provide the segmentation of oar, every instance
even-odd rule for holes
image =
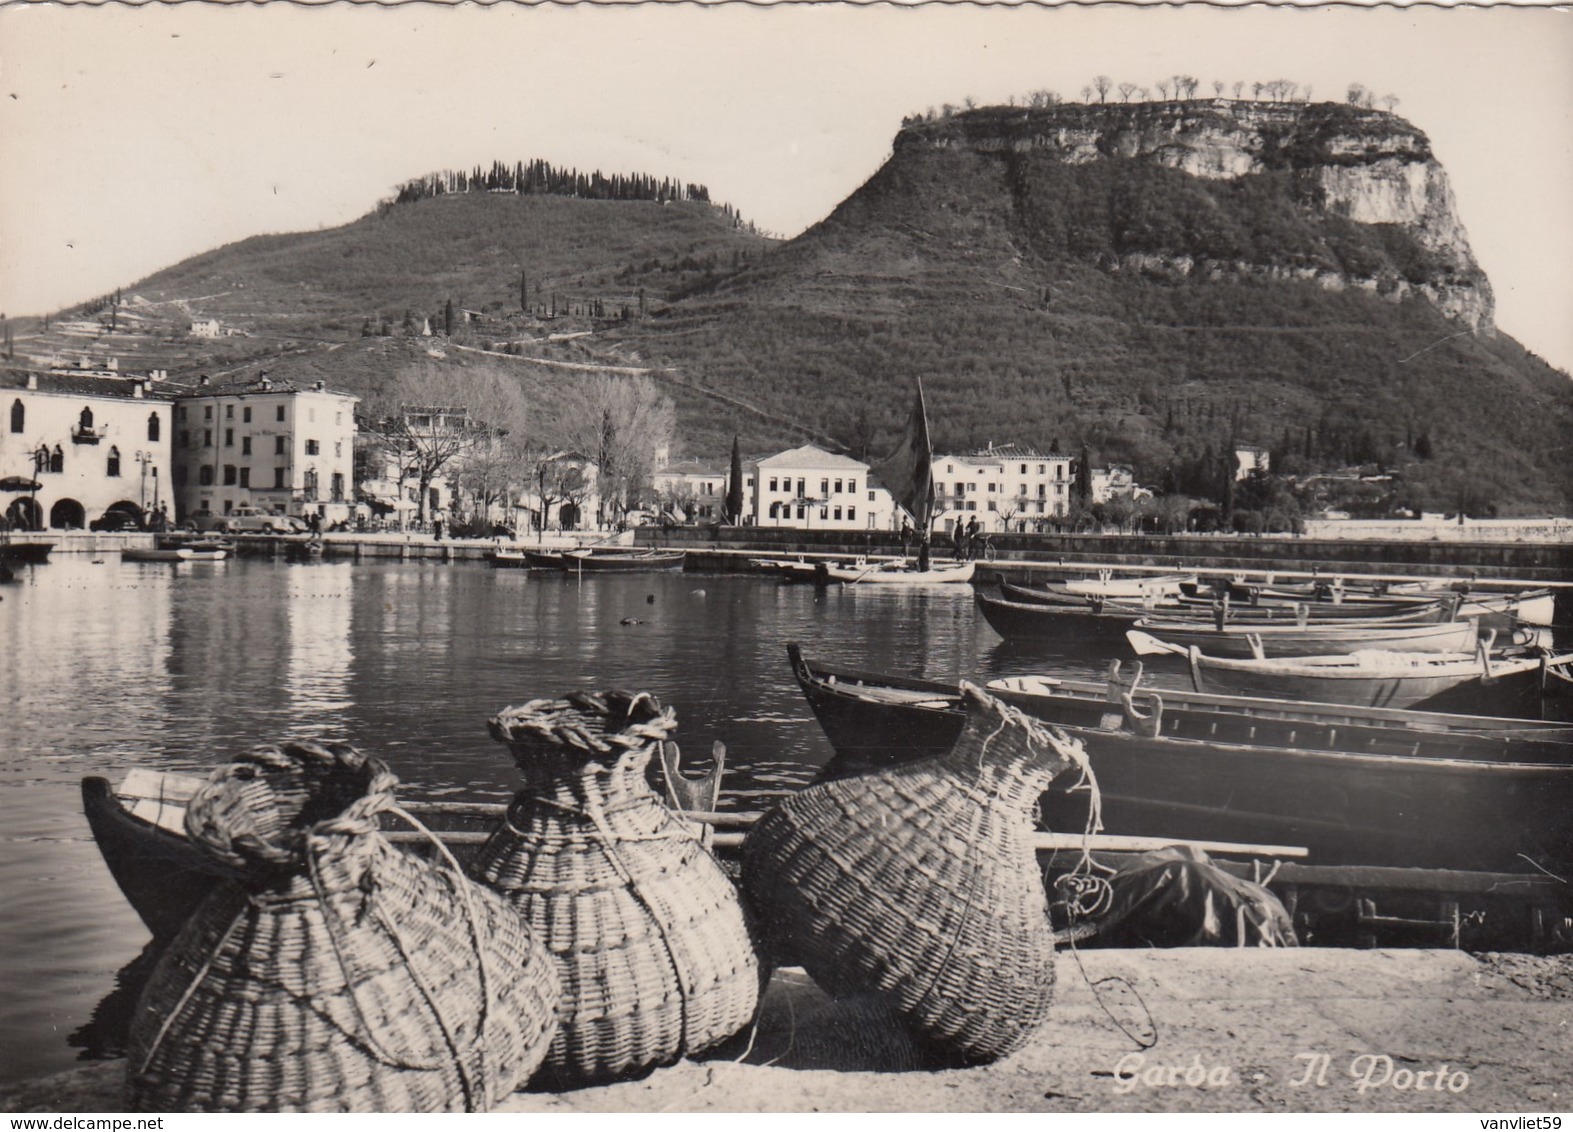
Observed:
[[[1184,656],[1188,655],[1187,649],[1163,641],[1147,633],[1134,629],[1126,632],[1126,637],[1129,643],[1138,656],[1159,655],[1173,655]]]

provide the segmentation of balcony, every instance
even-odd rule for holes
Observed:
[[[101,429],[76,427],[71,433],[73,444],[85,444],[96,445],[105,437],[105,430]]]

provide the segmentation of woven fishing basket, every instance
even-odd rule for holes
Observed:
[[[284,1111],[417,1112],[485,1110],[529,1078],[542,1059],[556,1025],[556,969],[510,907],[463,876],[456,863],[432,863],[398,850],[378,830],[378,814],[397,810],[392,792],[398,781],[380,762],[343,745],[263,747],[216,773],[188,804],[187,834],[238,878],[210,895],[171,942],[140,997],[128,1045],[127,1104],[137,1111]]]
[[[650,696],[609,691],[538,700],[505,710],[489,722],[493,737],[508,744],[526,782],[472,866],[473,875],[513,902],[557,962],[563,994],[560,1025],[537,1081],[553,1087],[568,1087],[630,1075],[715,1046],[748,1025],[758,1002],[760,970],[736,890],[690,826],[676,819],[646,784],[646,766],[676,724],[674,712]]]
[[[1044,727],[971,685],[963,684],[968,723],[951,751],[892,768],[812,785],[770,810],[755,824],[744,843],[742,885],[769,950],[796,958],[823,988],[838,997],[879,992],[922,1038],[966,1063],[988,1062],[1018,1050],[1047,1016],[1054,984],[1053,945],[1045,889],[1031,842],[1035,801],[1057,774],[1086,760],[1078,743]]]

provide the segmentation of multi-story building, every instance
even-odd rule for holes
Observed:
[[[715,463],[698,460],[687,460],[663,464],[652,473],[652,486],[662,510],[678,521],[717,522],[723,521],[730,474],[730,461]],[[754,525],[754,513],[751,508],[754,500],[757,463],[750,461],[743,464],[743,513],[739,520],[740,525]]]
[[[298,516],[318,515],[326,524],[349,519],[353,506],[353,460],[356,397],[326,389],[320,380],[309,387],[269,380],[265,372],[253,379],[217,384],[205,378],[180,393],[175,406],[173,458],[178,521],[199,508],[225,514],[242,505]]]
[[[0,371],[0,395],[6,403],[6,426],[0,434],[0,475],[13,490],[0,492],[7,525],[19,529],[81,529],[113,510],[128,513],[140,522],[172,504],[170,488],[172,397],[155,375],[143,376],[82,369],[41,373],[18,370]]]
[[[985,531],[1029,531],[1068,514],[1074,477],[1072,456],[1043,452],[1016,445],[989,446],[966,454],[935,457],[932,464],[936,488],[935,531],[947,533],[975,518]]]
[[[896,507],[887,489],[870,481],[870,466],[854,458],[833,454],[810,444],[757,461],[751,511],[760,527],[793,527],[811,529],[848,529],[891,530]]]

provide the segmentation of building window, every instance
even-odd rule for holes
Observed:
[[[155,442],[159,441],[161,434],[161,422],[157,412],[152,412],[148,418],[147,431],[147,439],[151,442]]]
[[[847,492],[855,494],[858,490],[858,484],[856,479],[849,479],[847,485]]]
[[[333,502],[344,502],[344,497],[345,479],[342,473],[336,472],[331,475],[331,497]]]
[[[90,408],[84,407],[79,415],[79,427],[81,432],[86,433],[92,433],[94,425],[94,417]]]
[[[868,493],[868,501],[872,503],[876,501],[875,498],[875,493],[872,489]]]
[[[234,404],[225,405],[226,411],[225,415],[226,419],[233,419],[234,415]]]
[[[838,506],[834,508],[834,518],[837,522],[842,520],[842,507]]]
[[[779,502],[771,502],[769,507],[768,516],[770,519],[775,520],[778,516]]]
[[[999,485],[991,481],[987,486],[987,490],[991,493],[997,492]]]
[[[213,473],[213,469],[210,465],[204,464],[199,467],[199,486],[211,486],[214,478]]]
[[[281,489],[286,487],[285,479],[286,469],[281,466],[275,469],[274,489]]]
[[[18,397],[13,403],[10,413],[10,432],[15,433],[21,433],[25,431],[25,407]]]
[[[275,455],[286,455],[286,438],[281,435],[275,437]]]
[[[800,520],[804,519],[806,510],[804,506],[800,505],[796,508],[796,518]]]
[[[210,404],[204,406],[204,420],[212,420],[213,416],[213,406]]]
[[[252,455],[252,436],[243,436],[241,441],[242,455],[247,456]]]
[[[769,481],[769,491],[774,492],[778,491],[778,481],[776,477],[771,477]],[[19,431],[19,430],[13,427],[13,431]],[[772,517],[774,517],[774,512],[772,512]]]
[[[173,472],[174,482],[177,487],[181,487],[185,486],[188,480],[188,470],[185,465],[181,464],[175,466]]]
[[[187,407],[183,404],[176,407],[176,415],[178,420],[185,421],[187,418]]]
[[[828,498],[830,491],[830,480],[827,478],[822,478],[821,483],[820,494],[821,498]]]
[[[282,423],[285,419],[285,407],[282,403],[276,406],[276,420]]]
[[[223,468],[223,486],[235,486],[237,482],[237,471],[235,465],[225,465]]]
[[[225,438],[224,443],[226,447],[234,447],[234,433],[232,428],[225,428]]]
[[[49,471],[52,473],[63,473],[64,459],[63,451],[60,445],[57,444],[49,458]]]
[[[213,433],[211,429],[204,429],[204,436],[203,447],[213,447]]]
[[[995,501],[990,500],[987,505],[987,511],[993,512],[997,510],[997,507]]]
[[[306,499],[312,501],[316,500],[318,492],[318,472],[314,469],[308,469],[305,473],[303,479],[303,489]]]
[[[190,447],[190,430],[184,429],[180,431],[179,440],[181,447]]]
[[[847,509],[847,517],[848,521],[855,521],[857,517],[855,506],[849,506]]]
[[[242,417],[243,423],[251,423],[252,419],[252,408],[248,406],[243,407]]]
[[[336,458],[342,458],[343,452],[343,441],[335,441],[335,454]]]
[[[822,521],[828,519],[828,508],[824,507],[820,507],[820,517]]]
[[[797,498],[806,498],[806,479],[800,477],[797,481]]]
[[[250,489],[250,467],[241,467],[239,470],[239,487]]]
[[[843,481],[840,479],[836,479],[834,485],[834,492],[837,494],[841,494],[843,487]]]
[[[1037,474],[1040,476],[1044,475],[1045,471],[1045,465],[1037,465]]]
[[[342,412],[335,412],[334,422],[336,426],[342,424]]]
[[[1047,484],[1042,483],[1037,484],[1039,498],[1045,497]]]
[[[121,461],[120,454],[117,447],[112,446],[108,453],[106,473],[108,477],[119,477],[121,473]]]
[[[305,443],[305,454],[309,456],[315,456],[319,454],[319,444],[317,440],[313,439],[308,439]]]

